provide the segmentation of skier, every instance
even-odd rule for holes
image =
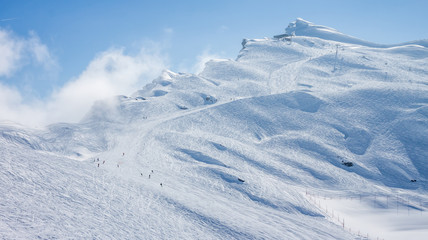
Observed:
[[[150,180],[151,176],[149,173],[149,178]]]
[[[100,166],[99,162],[98,164],[98,168]]]
[[[162,183],[160,183],[160,186],[163,187]]]

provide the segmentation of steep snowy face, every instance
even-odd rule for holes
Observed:
[[[0,191],[8,192],[6,204],[0,204],[1,228],[5,230],[4,238],[52,238],[66,236],[81,238],[139,238],[143,236],[147,238],[216,239],[220,238],[323,239],[351,239],[356,237],[328,220],[325,213],[305,199],[305,191],[315,191],[336,196],[358,196],[372,194],[401,197],[419,202],[428,201],[428,48],[414,43],[387,46],[370,43],[345,35],[333,29],[298,19],[285,30],[291,38],[245,40],[236,60],[213,60],[207,63],[204,71],[197,75],[166,71],[158,78],[130,96],[117,96],[97,103],[79,124],[53,124],[46,130],[31,130],[11,125],[1,125]],[[49,202],[53,207],[37,207],[40,202]],[[25,222],[17,229],[13,225]]]

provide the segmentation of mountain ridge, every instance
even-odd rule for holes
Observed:
[[[321,27],[298,18],[289,30],[298,30],[290,39],[246,39],[236,60],[210,60],[200,74],[175,73],[167,70],[149,84],[129,96],[117,96],[97,102],[79,124],[59,123],[35,130],[0,124],[1,155],[0,190],[7,193],[6,203],[0,206],[2,238],[59,238],[72,236],[78,238],[130,238],[260,239],[356,239],[357,234],[342,227],[323,210],[308,199],[308,192],[331,197],[382,196],[407,199],[407,203],[397,203],[397,207],[409,205],[409,199],[413,202],[427,202],[428,142],[424,136],[428,136],[428,76],[427,65],[428,51],[424,47],[404,46],[384,48],[361,41],[351,43],[352,37],[344,37],[330,28]],[[311,31],[323,29],[325,38],[301,35]],[[427,206],[413,206],[425,213]]]
[[[388,45],[369,42],[364,40],[359,39],[355,37],[344,34],[332,28],[320,25],[316,25],[308,21],[301,18],[297,18],[294,22],[291,22],[285,30],[285,33],[292,36],[297,36],[316,37],[321,38],[327,40],[331,40],[344,43],[348,43],[361,45],[369,47],[387,48],[403,46],[410,45],[416,45],[427,48],[428,46],[428,39],[424,39],[394,44],[388,44]]]

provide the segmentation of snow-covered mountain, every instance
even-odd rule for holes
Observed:
[[[331,28],[316,25],[299,18],[284,30],[288,37],[245,40],[236,60],[213,60],[207,63],[204,71],[197,75],[166,71],[149,85],[129,96],[119,96],[96,103],[79,124],[59,123],[37,130],[10,123],[0,124],[0,238],[10,239],[59,238],[88,239],[356,239],[358,234],[342,226],[308,195],[319,194],[333,198],[371,196],[397,198],[397,209],[407,206],[425,214],[428,208],[428,137],[428,41],[423,40],[389,46],[371,43],[343,34]],[[414,228],[393,229],[380,236],[416,234],[414,240],[428,232],[428,224],[420,220]],[[378,200],[379,209],[389,209]]]

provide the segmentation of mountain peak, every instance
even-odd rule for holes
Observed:
[[[290,36],[313,37],[320,38],[326,40],[330,40],[345,43],[361,45],[369,47],[385,48],[392,47],[408,45],[418,45],[424,47],[428,47],[428,40],[420,40],[408,42],[389,45],[373,43],[368,41],[362,40],[358,38],[344,34],[333,28],[321,25],[317,25],[313,23],[302,18],[297,18],[295,21],[291,22],[285,30],[285,34],[276,36]]]
[[[306,34],[311,34],[327,32],[332,33],[341,34],[336,30],[332,28],[326,27],[327,26],[316,25],[311,22],[308,21],[301,18],[297,18],[294,22],[291,22],[285,30],[287,34],[292,35],[298,35],[306,36]]]
[[[291,22],[285,30],[286,35],[309,37],[315,37],[327,40],[331,40],[344,43],[356,44],[361,45],[373,47],[385,47],[379,44],[369,42],[350,36],[344,34],[340,32],[333,28],[327,27],[328,26],[317,25],[301,18],[297,18],[294,22]]]
[[[332,28],[320,25],[317,25],[301,18],[297,18],[294,22],[291,22],[285,30],[287,34],[292,35],[301,36],[322,37],[326,35],[327,34],[339,34],[343,35],[343,34]]]

